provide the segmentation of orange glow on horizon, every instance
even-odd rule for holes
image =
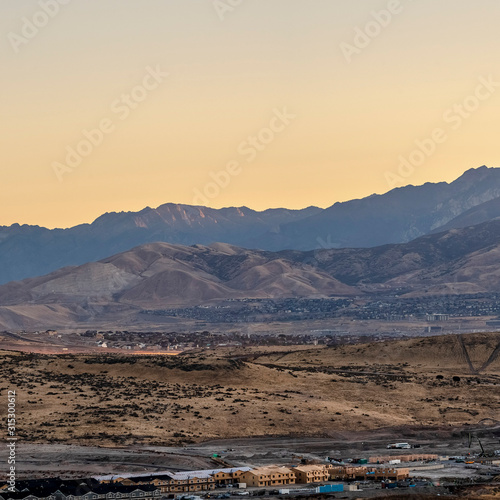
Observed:
[[[0,48],[5,76],[2,82],[5,99],[2,127],[2,212],[0,224],[26,223],[55,228],[91,222],[106,211],[136,211],[166,203],[205,204],[211,207],[244,206],[257,210],[275,207],[298,209],[313,205],[325,208],[337,202],[386,192],[397,186],[454,180],[471,167],[500,165],[497,133],[500,114],[500,74],[496,71],[500,42],[495,33],[500,4],[486,0],[405,1],[255,0],[220,11],[212,3],[195,0],[158,1],[104,0],[100,2],[73,1],[44,15],[38,2],[21,0],[2,4],[0,23],[7,38]],[[410,157],[417,160],[411,168],[403,166]]]

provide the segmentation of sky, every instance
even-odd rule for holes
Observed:
[[[500,2],[494,0],[239,0],[2,0],[0,7],[1,112],[0,147],[0,225],[33,224],[54,228],[90,222],[106,211],[135,211],[169,202],[213,206],[247,206],[259,211],[271,207],[301,208],[312,205],[327,207],[334,203],[384,192],[402,185],[454,180],[471,167],[499,166],[500,79],[498,26]]]

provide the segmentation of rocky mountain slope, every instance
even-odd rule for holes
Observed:
[[[460,294],[484,292],[500,292],[500,219],[476,225],[423,236],[408,243],[388,245],[370,248],[348,249],[330,249],[305,252],[287,251],[277,253],[291,261],[312,262],[316,268],[329,274],[344,283],[364,291],[390,290],[402,289],[419,294]]]
[[[314,263],[316,267],[352,286],[369,283],[385,283],[396,278],[412,283],[425,279],[438,270],[442,279],[454,278],[460,269],[468,267],[474,261],[481,260],[481,256],[485,256],[495,252],[500,243],[500,221],[491,221],[479,225],[445,231],[440,233],[422,236],[408,243],[387,245],[369,248],[347,249],[330,249],[305,252],[295,251],[278,252],[278,255],[297,262],[302,261]]]
[[[206,304],[225,299],[260,298],[278,298],[290,296],[292,292],[301,296],[350,296],[357,293],[355,289],[340,282],[328,274],[316,268],[289,261],[276,254],[242,249],[225,244],[216,244],[211,247],[199,245],[188,247],[163,243],[144,245],[103,260],[74,267],[66,267],[44,276],[6,284],[0,287],[0,325],[10,326],[20,324],[29,328],[46,322],[49,317],[53,318],[52,324],[75,322],[97,315],[105,316],[113,313],[119,318],[148,309]]]
[[[441,227],[461,214],[483,203],[500,197],[500,169],[483,167],[476,169],[470,169],[452,183],[427,183],[421,186],[408,186],[394,189],[383,195],[373,195],[366,198],[335,204],[319,213],[302,220],[281,224],[278,231],[269,232],[264,246],[259,246],[260,240],[254,240],[254,246],[271,250],[278,250],[287,248],[305,250],[319,248],[370,247],[391,243],[407,242]]]
[[[122,252],[139,245],[159,241],[185,245],[206,244],[218,241],[241,245],[249,238],[260,236],[268,231],[275,230],[280,224],[312,215],[322,210],[313,206],[302,210],[272,209],[259,212],[243,207],[234,207],[219,209],[168,203],[154,209],[148,207],[138,212],[106,213],[90,224],[83,224],[67,229],[57,229],[51,230],[41,227],[15,224],[9,227],[0,227],[0,283],[42,275],[65,266],[78,265],[104,258],[115,253]]]
[[[458,228],[463,228],[469,226],[476,225],[488,221],[500,219],[500,198],[495,198],[491,200],[476,206],[466,211],[442,226],[435,229],[433,233],[441,232],[449,229]]]

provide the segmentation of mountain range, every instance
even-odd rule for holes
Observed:
[[[464,227],[455,223],[455,219],[472,209],[478,210],[482,205],[500,197],[500,169],[483,167],[470,169],[453,182],[427,183],[420,186],[411,185],[394,189],[382,195],[372,195],[365,198],[335,204],[305,219],[281,224],[278,231],[272,234],[268,233],[265,248],[272,250],[287,248],[306,250],[324,247],[357,248],[378,246],[389,243],[398,243],[407,242],[426,234],[456,227]],[[484,217],[480,222],[488,219]]]
[[[156,242],[165,242],[177,245],[208,245],[214,242],[222,242],[241,247],[272,251],[293,250],[312,250],[320,248],[366,248],[395,243],[405,243],[424,235],[487,221],[500,216],[500,169],[483,167],[467,171],[453,182],[427,183],[420,186],[407,186],[394,189],[385,194],[335,204],[328,208],[309,207],[301,210],[271,209],[259,212],[245,207],[214,208],[167,203],[155,209],[149,207],[137,212],[106,213],[92,223],[79,225],[68,229],[52,229],[18,224],[0,227],[0,283],[43,275],[64,267],[84,264],[102,259],[140,245]]]
[[[429,295],[470,294],[485,292],[500,292],[500,220],[492,220],[476,225],[423,236],[408,243],[392,244],[369,248],[347,249],[323,249],[312,251],[287,250],[278,252],[245,249],[224,243],[188,246],[165,243],[149,243],[96,262],[63,268],[44,276],[0,285],[0,327],[29,329],[80,324],[111,324],[130,325],[144,322],[143,311],[192,306],[216,306],[228,300],[253,298],[318,297],[360,297],[391,293],[409,297],[420,297]]]

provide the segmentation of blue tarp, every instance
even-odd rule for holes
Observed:
[[[317,490],[318,493],[341,492],[343,492],[344,488],[343,484],[332,484],[330,485],[326,485],[318,487]]]

